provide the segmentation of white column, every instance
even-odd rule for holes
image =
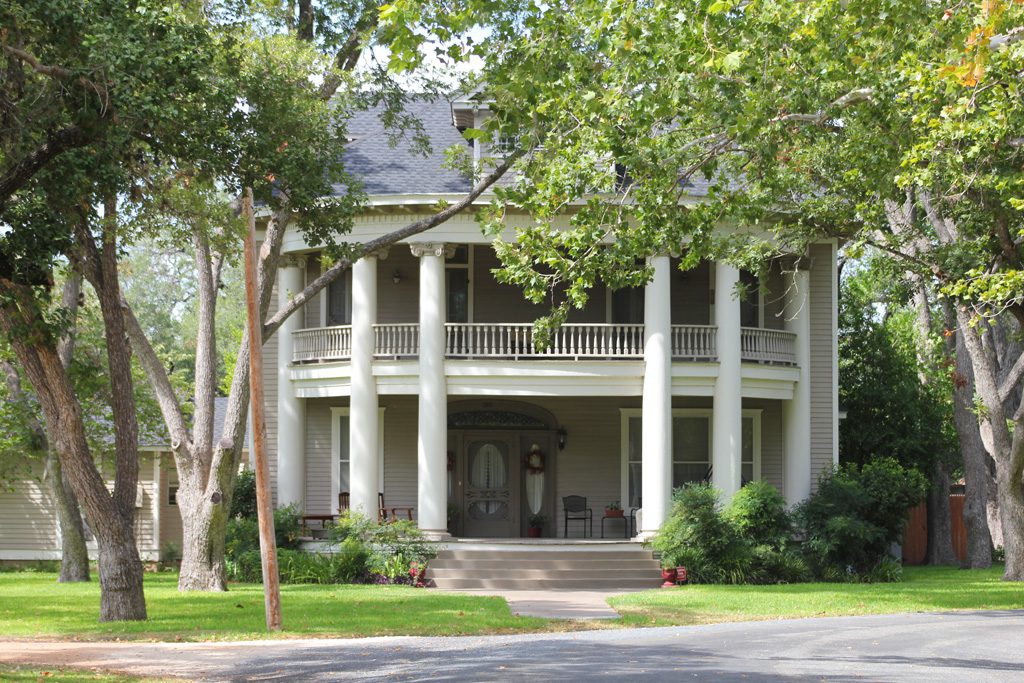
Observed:
[[[447,537],[447,393],[444,361],[446,308],[445,285],[445,261],[446,247],[442,244],[415,244],[410,246],[414,255],[420,258],[419,329],[419,360],[418,443],[418,522],[420,529],[433,537]]]
[[[794,387],[793,399],[784,402],[785,439],[786,446],[784,487],[786,500],[789,505],[794,505],[809,497],[811,489],[810,425],[809,340],[810,333],[809,304],[809,275],[807,270],[798,268],[792,275],[791,281],[787,273],[787,286],[784,315],[787,330],[795,333],[795,353],[799,377]]]
[[[368,254],[352,265],[352,312],[351,385],[349,430],[350,476],[350,506],[375,520],[378,508],[378,494],[382,489],[379,480],[379,414],[376,381],[373,375],[373,357],[375,340],[373,326],[376,320],[377,300],[377,256]]]
[[[670,505],[672,478],[671,339],[670,281],[671,269],[669,256],[656,256],[649,260],[655,271],[653,278],[645,287],[644,368],[642,407],[642,496],[641,535],[647,537],[656,532],[666,519]]]
[[[719,369],[714,391],[713,405],[712,448],[713,485],[722,492],[723,502],[728,502],[741,486],[742,426],[741,331],[740,304],[736,296],[736,286],[740,275],[736,268],[724,262],[717,262],[715,273],[716,279],[714,296],[717,349]]]
[[[290,367],[293,361],[293,333],[303,327],[303,312],[301,308],[284,321],[277,333],[278,352],[277,365],[277,501],[279,506],[297,505],[300,511],[304,511],[305,475],[305,399],[297,398],[290,377]],[[283,306],[305,287],[304,257],[286,257],[278,273],[278,294],[279,306]]]

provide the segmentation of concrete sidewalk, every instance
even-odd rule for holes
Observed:
[[[625,594],[630,591],[541,590],[532,591],[522,590],[467,589],[456,590],[446,589],[442,592],[479,595],[489,595],[503,597],[508,603],[513,614],[554,619],[586,620],[591,619],[614,619],[621,616],[609,606],[607,599],[613,596]]]

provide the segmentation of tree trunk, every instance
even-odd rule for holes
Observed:
[[[1024,492],[1019,477],[1013,476],[1013,468],[1000,464],[997,468],[997,473],[999,508],[1002,526],[1005,555],[1005,564],[1003,580],[1012,581],[1024,581]]]
[[[949,500],[950,478],[948,467],[941,459],[937,459],[933,465],[927,502],[928,522],[928,537],[926,563],[932,565],[946,565],[959,564],[953,548]]]
[[[988,493],[988,498],[986,504],[986,515],[991,542],[994,548],[1001,548],[1004,546],[1000,510],[996,487],[994,480],[990,482]]]
[[[186,487],[190,490],[179,489],[179,509],[182,515],[183,531],[183,550],[178,587],[179,591],[227,591],[227,579],[225,561],[225,546],[227,519],[230,506],[230,495],[225,496],[221,486],[214,480],[215,492],[208,494],[196,483]]]
[[[182,513],[183,527],[183,552],[178,587],[179,591],[227,591],[227,582],[224,549],[225,545],[227,517],[221,506],[206,505],[191,514]],[[219,514],[214,508],[221,509]]]
[[[145,620],[147,616],[143,590],[143,569],[135,541],[133,519],[119,516],[119,523],[98,529],[96,534],[99,552],[98,570],[101,596],[99,621]]]
[[[51,476],[51,487],[57,508],[61,539],[61,567],[58,583],[85,582],[90,581],[89,561],[81,512],[76,498],[64,476],[58,455],[51,449],[48,455],[48,466]]]
[[[967,555],[965,566],[972,569],[990,567],[992,560],[990,526],[986,508],[994,487],[990,465],[990,458],[982,439],[978,418],[974,411],[973,403],[975,388],[973,370],[964,342],[962,333],[958,331],[956,335],[955,371],[953,393],[953,414],[964,468],[965,494],[963,515],[967,536]]]

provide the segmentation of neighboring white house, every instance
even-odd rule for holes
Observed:
[[[10,491],[0,489],[0,561],[59,560],[61,556],[61,540],[56,508],[51,492],[50,474],[40,462],[33,467],[32,478],[17,482]],[[182,522],[176,503],[177,475],[172,454],[166,440],[155,434],[141,434],[140,439],[140,464],[135,523],[136,537],[141,558],[146,562],[160,559],[161,550],[173,543],[180,551],[182,540]],[[217,398],[215,404],[215,443],[220,437],[227,398]],[[87,542],[91,558],[96,559],[97,544],[87,529]]]
[[[469,213],[379,254],[367,257],[288,320],[265,347],[268,429],[276,504],[296,503],[308,514],[332,514],[345,504],[373,513],[383,492],[385,507],[411,506],[421,528],[438,536],[524,537],[530,512],[539,512],[550,519],[545,535],[563,535],[562,497],[584,495],[599,525],[604,505],[618,500],[624,508],[642,507],[639,533],[651,533],[664,521],[674,486],[707,477],[729,497],[747,480],[764,479],[777,486],[792,503],[806,498],[819,474],[837,461],[836,245],[827,241],[771,264],[762,292],[746,301],[735,299],[736,282],[753,278],[724,263],[708,263],[681,273],[672,254],[653,257],[654,279],[645,289],[611,291],[599,285],[586,309],[572,313],[548,350],[536,352],[531,341],[532,322],[547,309],[526,302],[518,288],[497,283],[492,273],[499,260]],[[348,240],[363,242],[430,214],[438,200],[456,201],[470,189],[470,180],[441,166],[445,147],[467,143],[459,132],[481,115],[469,102],[421,102],[413,107],[433,142],[434,154],[426,159],[392,147],[372,112],[351,121],[348,168],[364,179],[370,201]],[[289,231],[276,285],[283,302],[320,274],[320,248]],[[543,456],[543,471],[527,460],[535,445]],[[512,215],[509,224],[529,219]]]

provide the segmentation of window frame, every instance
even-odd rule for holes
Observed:
[[[341,492],[340,486],[341,436],[340,417],[350,417],[350,407],[332,406],[330,410],[331,414],[331,449],[330,453],[331,481],[331,499],[329,503],[329,508],[333,514],[340,514],[338,503],[338,497]],[[378,474],[381,491],[384,491],[384,433],[384,425],[385,407],[381,406],[378,410]],[[349,480],[351,483],[351,458],[349,453],[348,461],[350,466]]]
[[[642,417],[642,408],[620,408],[620,499],[625,507],[628,507],[629,495],[629,473],[631,464],[638,463],[643,464],[641,460],[629,460],[629,418]],[[742,409],[742,419],[750,418],[753,422],[752,447],[752,461],[741,461],[741,467],[749,462],[752,466],[753,481],[760,480],[762,476],[762,409]],[[708,466],[713,463],[714,446],[713,441],[713,409],[705,408],[672,408],[673,432],[674,438],[674,422],[676,417],[707,417],[709,433],[708,444]],[[697,461],[676,461],[673,454],[672,465],[681,464],[702,464]]]

